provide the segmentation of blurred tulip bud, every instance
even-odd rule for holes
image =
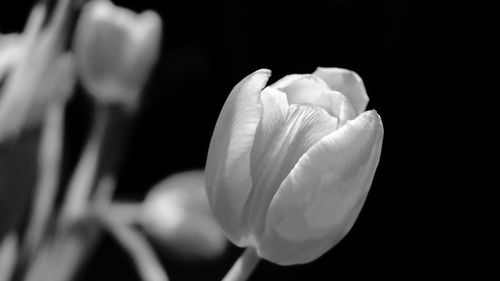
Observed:
[[[86,4],[78,21],[74,43],[75,52],[77,56],[79,69],[84,86],[99,101],[105,103],[118,103],[123,104],[129,108],[136,106],[139,95],[152,68],[157,59],[161,40],[161,20],[157,13],[149,11],[138,14],[124,8],[118,7],[107,0],[93,0]]]
[[[146,232],[162,245],[186,257],[194,257],[209,258],[222,253],[227,243],[223,234],[211,213],[206,194],[204,182],[204,176],[202,171],[191,171],[173,175],[161,182],[152,189],[145,199],[139,221]]]
[[[210,144],[206,168],[206,185],[209,201],[214,215],[231,241],[240,247],[255,247],[260,257],[281,265],[306,263],[318,258],[342,239],[353,225],[364,203],[379,161],[383,136],[383,126],[379,115],[374,111],[363,112],[368,100],[362,81],[355,72],[336,68],[319,68],[314,75],[288,75],[271,86],[265,87],[270,74],[270,70],[260,70],[250,75],[237,84],[228,97],[219,116]]]
[[[53,17],[46,28],[41,28],[45,19],[46,9],[44,5],[38,5],[33,9],[23,34],[0,35],[0,79],[5,78],[4,83],[0,90],[0,144],[7,138],[15,138],[26,127],[34,124],[38,125],[44,116],[48,104],[52,102],[61,103],[65,102],[71,94],[75,78],[75,62],[72,55],[63,51],[64,32],[62,27],[66,25],[66,19],[64,15],[67,11],[67,0],[62,0],[57,7]]]

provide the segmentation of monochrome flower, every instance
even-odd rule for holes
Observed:
[[[158,56],[161,37],[161,20],[158,14],[152,11],[147,11],[137,14],[127,9],[115,6],[109,0],[93,0],[86,4],[78,21],[74,43],[74,48],[78,61],[79,70],[85,87],[97,100],[106,103],[121,103],[130,107],[136,106],[139,94]]]
[[[270,75],[270,70],[260,70],[253,73],[236,85],[227,99],[218,118],[210,144],[206,167],[206,187],[212,210],[228,238],[238,246],[255,248],[262,258],[283,265],[306,263],[319,257],[342,239],[353,225],[367,196],[380,157],[383,135],[383,126],[379,115],[373,110],[364,112],[368,99],[362,80],[355,72],[337,68],[318,68],[314,74],[289,75],[270,86],[264,87]]]

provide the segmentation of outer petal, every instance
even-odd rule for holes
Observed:
[[[342,125],[346,121],[354,118],[357,114],[347,98],[341,93],[336,91],[332,91],[325,81],[315,75],[309,74],[300,75],[296,74],[286,76],[275,83],[271,86],[286,93],[290,104],[307,104],[320,106],[324,109],[331,115],[340,118]]]
[[[319,257],[342,239],[353,224],[363,204],[372,181],[379,160],[383,136],[383,126],[378,115],[374,110],[362,114],[355,119],[350,121],[343,127],[323,138],[302,157],[281,185],[270,206],[268,212],[265,232],[259,244],[258,253],[264,258],[276,263],[285,265],[309,262]]]
[[[210,144],[206,166],[205,177],[207,193],[214,215],[221,225],[228,238],[234,243],[239,245],[242,234],[241,219],[244,203],[250,191],[251,186],[250,167],[250,154],[256,129],[261,117],[260,100],[260,92],[265,85],[270,75],[270,70],[259,70],[249,75],[238,84],[234,88],[227,99],[219,116]]]
[[[256,132],[251,154],[251,167],[252,187],[251,192],[246,202],[244,212],[244,220],[249,230],[248,244],[252,245],[263,232],[265,224],[265,217],[270,203],[281,183],[287,176],[300,158],[307,150],[325,136],[337,128],[337,119],[329,115],[322,108],[306,105],[288,105],[285,93],[267,86],[261,93],[262,111],[262,118]]]
[[[319,77],[325,81],[329,86],[333,90],[338,91],[345,95],[349,100],[358,114],[362,113],[366,108],[369,98],[366,92],[363,81],[359,75],[353,71],[341,68],[328,68],[318,67],[313,74]]]

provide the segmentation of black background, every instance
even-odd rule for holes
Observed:
[[[180,171],[203,168],[210,138],[219,112],[232,87],[245,76],[261,67],[273,70],[271,82],[291,73],[310,73],[318,66],[336,66],[355,70],[363,79],[371,100],[367,108],[377,110],[383,120],[385,133],[381,159],[369,196],[356,224],[346,238],[321,258],[308,265],[283,267],[262,261],[251,280],[342,280],[353,277],[402,279],[483,272],[473,268],[475,242],[469,234],[483,228],[471,213],[478,198],[476,190],[488,188],[480,167],[494,152],[477,145],[477,137],[486,134],[482,126],[488,106],[498,99],[490,89],[494,74],[488,70],[498,58],[492,53],[499,30],[494,28],[492,6],[474,1],[427,2],[334,0],[330,1],[202,1],[116,1],[117,4],[136,10],[153,9],[160,13],[164,23],[162,54],[144,100],[120,174],[117,198],[141,199],[152,185],[168,175]],[[80,280],[136,280],[137,276],[128,259],[110,237],[104,239]],[[172,280],[219,280],[242,250],[232,247],[226,254],[215,260],[194,262],[180,261],[166,253],[159,253]],[[31,1],[24,2],[14,7],[0,10],[0,32],[13,32],[21,29],[30,9]],[[85,132],[85,111],[73,101],[70,116],[72,141]]]

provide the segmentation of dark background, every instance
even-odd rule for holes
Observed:
[[[385,133],[381,159],[369,196],[356,224],[344,240],[315,262],[302,266],[281,267],[263,261],[254,273],[252,280],[342,280],[353,277],[390,278],[430,277],[483,272],[475,266],[478,257],[471,254],[478,245],[471,235],[482,227],[473,212],[478,199],[477,190],[489,188],[481,167],[497,150],[485,149],[477,138],[487,134],[483,128],[487,107],[497,101],[497,93],[490,89],[497,73],[488,71],[499,59],[493,55],[499,29],[494,27],[492,5],[474,1],[427,2],[334,0],[330,1],[203,1],[117,1],[115,3],[137,11],[152,9],[160,13],[164,25],[162,54],[144,100],[120,174],[117,198],[142,199],[151,186],[168,175],[180,171],[203,168],[211,134],[220,110],[232,87],[248,74],[260,68],[270,68],[273,72],[271,82],[291,73],[310,73],[318,66],[336,66],[354,70],[363,78],[370,100],[368,108],[377,110],[383,120]],[[128,259],[110,237],[106,237],[80,280],[136,280],[137,276]],[[242,250],[231,247],[223,257],[209,261],[187,262],[159,252],[172,280],[219,280]],[[0,10],[0,31],[10,33],[21,29],[33,2],[18,3],[15,7]],[[70,105],[73,142],[85,129],[85,113],[76,101]]]

